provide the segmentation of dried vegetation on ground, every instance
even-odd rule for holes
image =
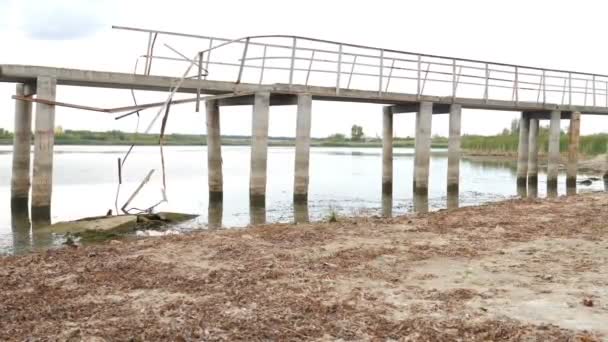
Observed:
[[[354,340],[466,341],[519,340],[593,341],[608,337],[608,210],[608,196],[601,193],[549,200],[522,200],[391,219],[368,218],[342,219],[335,223],[267,225],[248,229],[218,231],[57,250],[0,259],[0,340],[161,340],[165,341],[234,340]]]

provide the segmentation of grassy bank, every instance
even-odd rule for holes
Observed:
[[[489,153],[516,153],[518,145],[518,135],[482,136],[466,135],[462,137],[462,148],[470,152]],[[595,135],[582,136],[580,140],[580,145],[579,149],[581,154],[592,156],[607,153],[608,134],[593,134]],[[546,153],[548,150],[548,134],[542,132],[539,136],[539,149],[540,153]],[[567,151],[568,147],[568,137],[564,132],[560,136],[560,151]]]
[[[160,137],[158,134],[135,134],[118,131],[100,132],[67,130],[63,132],[56,132],[55,143],[59,145],[130,145],[134,143],[141,145],[157,145]],[[502,134],[493,136],[463,135],[461,140],[462,148],[467,152],[475,154],[513,154],[517,152],[518,140],[518,134]],[[357,141],[347,138],[339,133],[326,138],[311,138],[311,145],[319,147],[382,147],[382,139],[374,138]],[[608,134],[595,134],[581,137],[580,152],[585,155],[592,156],[607,153]],[[182,134],[170,134],[165,136],[165,145],[195,146],[206,145],[206,135]],[[250,136],[227,135],[222,137],[222,144],[228,146],[236,146],[249,145],[251,140]],[[294,146],[296,140],[292,137],[269,137],[269,146]],[[539,136],[539,146],[541,155],[546,153],[548,148],[548,132],[547,128],[541,128]],[[410,148],[415,146],[415,138],[395,138],[393,142],[394,147]],[[432,148],[447,148],[448,138],[435,136],[432,140]],[[5,131],[0,131],[0,145],[11,145],[13,140],[12,133]],[[568,145],[568,137],[563,131],[560,137],[560,147],[562,151],[567,151]]]

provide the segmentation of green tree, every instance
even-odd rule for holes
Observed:
[[[364,135],[363,129],[362,127],[357,125],[353,125],[351,128],[351,140],[354,141],[360,141],[363,139]]]
[[[510,129],[510,133],[513,135],[517,135],[519,131],[519,119],[513,119],[511,122]]]

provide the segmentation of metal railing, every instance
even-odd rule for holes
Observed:
[[[432,96],[480,99],[487,103],[496,100],[511,101],[517,106],[520,102],[577,106],[608,107],[608,76],[604,75],[533,67],[476,60],[441,56],[378,48],[296,36],[282,35],[249,36],[233,40],[215,37],[124,27],[113,28],[148,33],[148,50],[141,58],[145,59],[144,74],[151,74],[153,61],[189,63],[197,67],[194,75],[187,74],[185,78],[217,80],[239,83],[296,85],[333,87],[337,96],[342,91],[351,89],[373,91],[379,96],[388,93],[412,94],[419,97]],[[173,56],[155,54],[155,45],[160,37],[200,40],[195,44],[188,44],[186,48],[196,50],[192,59],[169,44],[164,45],[172,52]]]

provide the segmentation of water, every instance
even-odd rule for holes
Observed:
[[[415,209],[423,211],[444,208],[449,204],[446,189],[447,158],[445,150],[433,150],[431,160],[429,197],[414,200],[412,192],[413,148],[396,148],[394,152],[394,191],[392,202],[381,197],[381,148],[311,148],[309,200],[308,206],[299,206],[294,209],[292,202],[294,147],[270,147],[268,151],[268,176],[266,210],[249,210],[249,146],[223,147],[224,200],[221,208],[208,205],[206,147],[165,147],[167,194],[169,202],[161,205],[158,210],[200,214],[195,221],[184,224],[182,228],[206,228],[209,222],[226,227],[245,226],[252,222],[289,222],[309,219],[313,221],[324,219],[333,211],[341,215],[360,215],[405,214]],[[116,168],[117,158],[124,156],[127,146],[56,146],[54,160],[52,215],[53,222],[103,215],[110,209],[114,210],[118,176]],[[515,164],[510,162],[478,162],[461,160],[460,196],[449,198],[450,206],[465,206],[501,200],[517,196],[515,172]],[[28,249],[33,245],[45,245],[55,241],[49,237],[30,236],[27,214],[11,216],[10,204],[11,146],[1,146],[0,151],[0,254]],[[151,168],[157,170],[152,178],[132,204],[135,208],[145,208],[162,199],[159,148],[155,146],[135,148],[126,163],[118,206],[123,204]],[[538,197],[546,197],[546,175],[542,172],[539,176]],[[560,175],[558,195],[566,194],[564,175]],[[585,190],[603,190],[602,182],[595,182]]]

